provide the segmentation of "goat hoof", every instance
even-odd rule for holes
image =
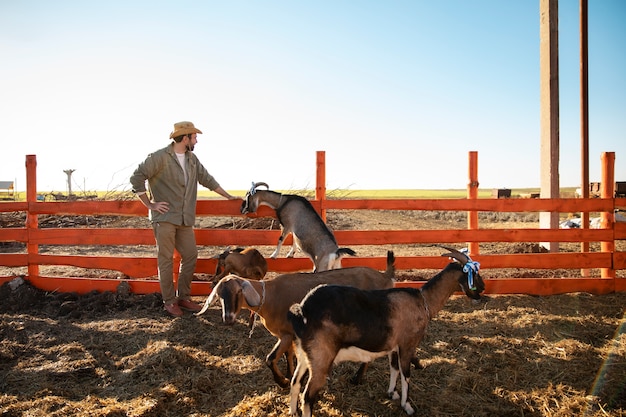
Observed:
[[[389,392],[388,393],[388,397],[393,400],[397,400],[401,398],[400,397],[397,391],[393,390],[395,391]]]
[[[280,380],[279,379],[275,379],[275,382],[282,388],[289,388],[290,384],[290,382],[288,379],[284,379]]]
[[[362,372],[358,372],[349,378],[349,382],[353,385],[361,385],[363,381],[363,374]]]
[[[407,401],[405,405],[403,407],[407,415],[412,415],[414,414],[414,410],[411,405]]]

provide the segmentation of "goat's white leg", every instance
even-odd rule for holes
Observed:
[[[293,243],[290,251],[287,255],[287,257],[293,257],[298,251],[302,251],[300,240],[294,235],[292,235],[293,239]]]
[[[301,383],[301,375],[299,369],[302,367],[299,361],[296,367],[296,370],[292,378],[290,392],[290,405],[289,412],[290,416],[298,416],[298,400],[300,395]]]
[[[396,363],[398,370],[400,374],[401,392],[400,404],[408,415],[412,415],[414,411],[408,400],[408,394],[409,378],[412,359],[414,356],[414,348],[410,349],[400,349],[397,350]]]
[[[307,368],[306,363],[306,358],[304,353],[301,349],[297,348],[296,350],[297,356],[297,364],[291,381],[290,396],[290,416],[298,416],[298,399],[299,399],[302,381],[302,377],[303,377]]]
[[[408,415],[412,415],[414,412],[414,410],[408,401],[408,392],[409,378],[405,377],[403,373],[400,371],[401,379],[401,392],[402,392],[400,404]]]
[[[281,235],[279,238],[276,249],[275,250],[270,256],[270,258],[275,259],[278,255],[283,244],[285,237],[291,232],[283,227]]]
[[[388,397],[395,400],[400,398],[399,394],[397,393],[396,388],[397,378],[399,374],[399,364],[396,355],[394,359],[395,352],[391,352],[388,356],[390,368],[390,379],[389,386],[387,391]]]

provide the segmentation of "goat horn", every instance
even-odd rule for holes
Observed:
[[[259,186],[263,186],[267,188],[268,190],[269,188],[269,187],[267,183],[263,182],[256,182],[258,183],[254,183],[253,188],[254,189],[258,188]]]
[[[450,253],[446,253],[441,255],[442,256],[452,257],[452,258],[457,260],[458,261],[463,265],[464,265],[470,261],[471,261],[471,258],[467,255],[466,254],[461,252],[456,249],[440,245],[440,247],[450,251]]]

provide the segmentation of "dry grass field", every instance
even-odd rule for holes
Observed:
[[[122,284],[117,293],[89,294],[45,293],[25,284],[14,288],[8,283],[0,287],[0,416],[283,416],[288,414],[288,391],[277,387],[263,360],[276,340],[260,325],[250,334],[245,313],[233,327],[222,325],[218,306],[199,318],[189,314],[173,320],[162,311],[160,294],[131,295]],[[460,296],[453,296],[432,323],[417,353],[424,368],[412,370],[409,397],[417,416],[626,416],[626,294],[594,295],[580,293],[546,297],[517,295],[485,296],[478,304]],[[397,402],[386,398],[389,372],[386,359],[379,359],[369,368],[363,385],[355,386],[347,381],[358,365],[349,362],[335,366],[314,415],[380,417],[405,415]],[[376,217],[363,213],[332,214],[328,222],[336,229],[353,227],[386,229],[403,227],[444,228],[460,220],[439,213],[421,218],[414,213],[384,213]],[[397,254],[409,254],[424,248],[392,247]],[[516,222],[532,225],[532,219],[494,219],[504,224]],[[58,250],[104,252],[106,248],[58,248]],[[381,257],[388,248],[358,248]],[[431,271],[409,271],[415,278],[431,276]],[[484,251],[524,250],[487,246]],[[136,248],[149,254],[154,248]],[[207,254],[218,248],[202,248]]]

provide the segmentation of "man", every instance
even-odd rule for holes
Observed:
[[[198,183],[228,199],[238,198],[226,192],[200,162],[193,151],[197,141],[197,134],[203,133],[188,121],[175,123],[169,138],[174,140],[170,145],[151,154],[137,167],[130,180],[134,192],[148,209],[155,236],[158,256],[158,274],[165,310],[172,316],[179,317],[183,315],[181,308],[190,311],[199,311],[202,307],[191,300],[191,283],[196,265],[198,252],[193,228],[195,221]],[[181,259],[177,290],[175,286],[173,276],[173,257],[175,249],[180,253]],[[149,192],[146,187],[147,180]]]

